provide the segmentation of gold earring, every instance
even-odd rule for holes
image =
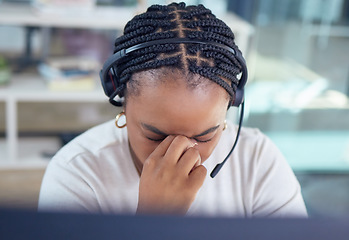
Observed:
[[[225,119],[224,121],[223,132],[227,127],[227,121]]]
[[[115,124],[117,128],[122,128],[126,127],[127,123],[126,122],[122,125],[120,126],[118,123],[119,119],[123,116],[125,116],[125,112],[123,111],[121,112],[117,115],[116,116],[115,120]]]

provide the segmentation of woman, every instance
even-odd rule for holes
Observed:
[[[123,106],[123,112],[117,115],[115,122],[111,121],[96,127],[79,136],[59,151],[49,164],[43,180],[39,202],[39,210],[78,211],[110,213],[130,213],[249,217],[286,216],[307,216],[299,185],[292,171],[281,154],[269,139],[256,129],[241,128],[225,121],[228,107],[240,105],[247,74],[242,56],[234,42],[234,35],[226,24],[214,16],[211,11],[202,6],[187,6],[183,3],[173,3],[167,6],[153,5],[146,12],[135,17],[126,25],[123,35],[116,40],[114,54],[105,64],[101,74],[102,83],[106,94],[114,105]],[[228,156],[227,162],[214,179],[206,173]],[[126,125],[120,122],[120,116],[126,116]],[[236,135],[240,136],[239,142],[234,141]],[[234,144],[237,148],[229,154]],[[237,77],[242,72],[241,79]]]

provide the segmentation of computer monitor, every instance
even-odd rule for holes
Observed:
[[[299,240],[303,239],[310,240],[314,239],[318,240],[331,239],[340,240],[349,239],[349,219],[264,219],[260,218],[254,219],[216,218],[192,217],[158,216],[140,216],[94,215],[71,213],[39,213],[26,211],[10,210],[0,210],[0,240],[13,239],[13,240],[22,239],[36,239],[34,240],[47,239],[51,240],[60,239],[95,239],[99,240],[108,239],[130,239],[169,240],[198,239],[203,240],[230,239],[249,240],[247,239],[278,240]]]

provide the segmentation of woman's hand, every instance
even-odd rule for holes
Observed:
[[[185,214],[194,200],[197,193],[204,181],[207,171],[205,167],[201,164],[201,159],[198,150],[194,148],[195,145],[187,138],[183,136],[169,136],[163,140],[150,156],[145,160],[140,180],[138,208],[136,213],[161,214]]]

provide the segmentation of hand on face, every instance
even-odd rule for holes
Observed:
[[[145,160],[140,180],[139,195],[139,199],[137,213],[160,214],[185,214],[193,202],[198,191],[201,187],[204,181],[207,171],[205,167],[201,164],[201,158],[199,152],[191,140],[184,136],[169,136],[163,140],[150,156]]]

